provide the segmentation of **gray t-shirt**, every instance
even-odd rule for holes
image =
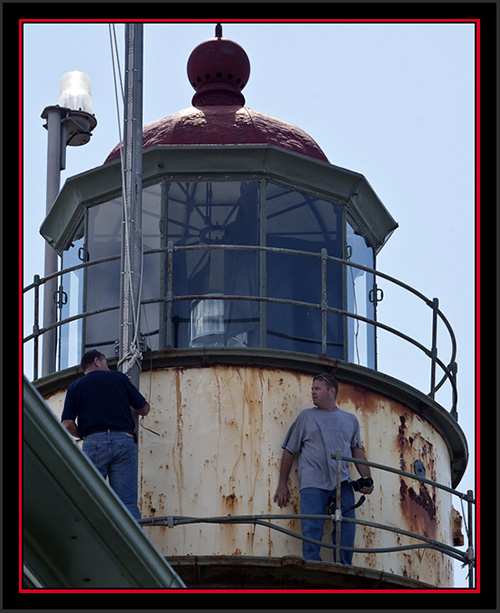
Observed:
[[[344,456],[352,456],[351,447],[362,447],[358,419],[352,414],[335,407],[334,409],[326,409],[310,408],[302,411],[290,428],[286,436],[282,447],[294,455],[298,453],[298,465],[300,484],[300,488],[313,487],[330,490],[336,489],[337,483],[337,462],[330,457],[340,448]],[[341,471],[341,481],[351,480],[349,462],[343,461]]]

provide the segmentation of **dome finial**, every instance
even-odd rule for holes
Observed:
[[[215,31],[216,36],[201,43],[193,50],[188,60],[187,69],[189,80],[196,92],[192,101],[193,106],[211,106],[232,105],[241,106],[245,105],[245,99],[241,91],[247,83],[250,73],[250,64],[247,54],[241,46],[227,38],[222,38],[222,23],[217,23]]]

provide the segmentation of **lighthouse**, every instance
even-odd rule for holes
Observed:
[[[449,587],[452,583],[452,565],[457,537],[453,495],[467,466],[468,444],[457,420],[455,356],[443,363],[434,346],[420,348],[428,360],[432,384],[430,394],[377,370],[377,329],[402,335],[377,319],[377,305],[383,297],[380,280],[414,291],[376,268],[376,258],[398,225],[363,175],[331,164],[318,143],[299,127],[247,106],[243,91],[251,75],[250,60],[242,46],[224,36],[218,25],[214,37],[198,44],[187,60],[187,77],[195,91],[190,107],[143,126],[142,140],[141,320],[138,338],[141,355],[140,389],[151,404],[151,416],[138,429],[140,507],[144,531],[188,586],[270,588]],[[37,387],[58,416],[82,353],[97,347],[116,368],[119,361],[123,181],[119,145],[100,166],[67,180],[42,226],[42,235],[62,259],[61,285],[69,298],[59,326],[59,371],[37,380]],[[330,371],[340,382],[338,406],[358,417],[376,488],[359,508],[353,567],[333,563],[326,547],[322,563],[301,559],[299,484],[295,466],[291,476],[291,506],[281,511],[273,502],[284,436],[300,410],[311,405],[310,390],[313,375]],[[434,326],[439,319],[449,326],[436,301],[415,293],[428,308]],[[437,403],[434,392],[443,385],[450,385],[452,402],[447,408]],[[323,541],[329,544],[333,518],[328,518]]]

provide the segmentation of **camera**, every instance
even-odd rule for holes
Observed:
[[[374,484],[373,479],[368,477],[369,478],[360,478],[352,482],[353,487],[355,491],[360,491],[361,488],[366,487],[370,487]]]

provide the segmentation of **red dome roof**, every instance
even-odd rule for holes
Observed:
[[[245,99],[241,91],[246,84],[250,73],[250,63],[244,50],[233,41],[222,39],[222,29],[219,24],[216,29],[216,37],[203,42],[194,49],[188,61],[188,77],[196,92],[192,101],[193,106],[145,125],[143,129],[143,148],[167,145],[222,145],[267,144],[283,148],[322,161],[329,162],[318,144],[306,133],[294,125],[258,111],[244,107]],[[118,144],[104,163],[112,162],[120,157]]]

